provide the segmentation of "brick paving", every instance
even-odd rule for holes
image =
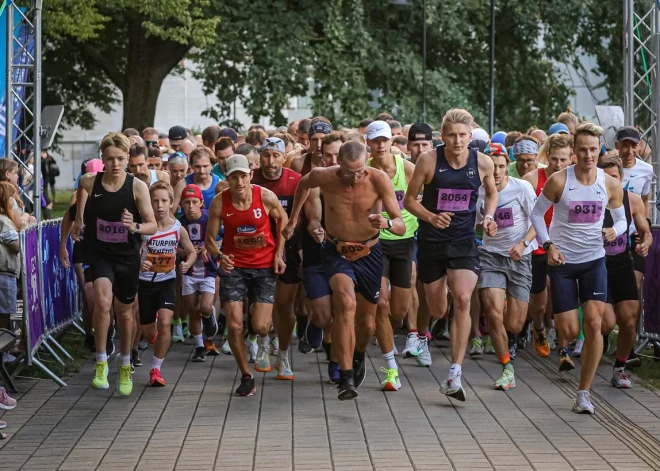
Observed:
[[[8,423],[9,440],[0,441],[0,470],[256,470],[489,470],[660,470],[660,394],[636,384],[628,392],[609,387],[610,366],[602,363],[593,388],[596,416],[574,415],[570,409],[577,383],[577,374],[557,374],[555,360],[538,358],[528,350],[516,358],[517,388],[507,393],[491,389],[501,370],[493,355],[465,362],[462,379],[468,396],[465,404],[448,399],[437,391],[448,369],[448,348],[433,348],[433,367],[418,368],[413,360],[399,360],[403,389],[394,393],[379,392],[384,362],[377,347],[369,347],[368,374],[355,402],[338,402],[335,387],[328,383],[324,355],[302,355],[295,350],[292,356],[295,382],[275,381],[275,373],[257,374],[257,393],[248,399],[232,396],[239,377],[231,356],[208,357],[206,363],[191,363],[192,344],[173,345],[163,367],[167,388],[146,388],[151,351],[142,352],[144,366],[136,370],[133,395],[120,398],[113,388],[101,392],[90,388],[93,362],[86,362],[80,373],[70,378],[65,389],[48,380],[18,380],[18,407],[1,415]],[[116,379],[116,365],[111,365],[110,385]],[[400,351],[405,338],[397,336]]]

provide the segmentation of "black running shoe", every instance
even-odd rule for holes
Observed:
[[[317,326],[313,322],[309,322],[305,334],[305,338],[308,343],[313,349],[317,349],[321,346],[323,338],[323,329]]]
[[[206,353],[205,348],[206,347],[202,346],[200,347],[196,347],[195,352],[192,359],[193,362],[205,362],[206,358]]]
[[[353,376],[353,371],[350,370],[346,371],[341,371],[339,381],[338,388],[338,399],[342,401],[354,399],[358,396],[358,392],[355,386]]]
[[[312,346],[308,343],[306,338],[304,336],[298,339],[298,349],[300,353],[306,354],[311,353],[313,350]]]
[[[365,358],[366,352],[361,352],[355,351],[353,359],[353,371],[354,387],[359,388],[363,382],[366,376],[366,363]]]
[[[322,346],[326,356],[326,361],[331,362],[331,343],[325,342],[326,341],[322,342]]]
[[[141,360],[139,356],[139,352],[137,350],[133,350],[131,353],[131,363],[136,367],[140,367],[143,365]]]
[[[204,334],[207,339],[212,339],[218,332],[218,326],[217,321],[215,315],[215,308],[211,315],[207,317],[202,317],[203,330]]]
[[[296,335],[298,339],[302,339],[304,337],[307,326],[308,320],[306,316],[298,315],[296,315]]]
[[[235,392],[236,395],[245,397],[252,396],[256,391],[255,381],[252,375],[246,374],[242,376],[240,385]]]

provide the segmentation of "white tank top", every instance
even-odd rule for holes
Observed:
[[[564,256],[565,263],[571,264],[588,262],[605,256],[602,240],[602,230],[605,211],[608,201],[604,170],[598,168],[596,180],[591,186],[585,186],[578,182],[575,176],[575,167],[570,165],[567,169],[566,183],[559,202],[554,205],[553,217],[549,230],[550,238]]]
[[[165,231],[159,231],[153,235],[143,237],[142,260],[146,259],[152,262],[152,267],[151,271],[145,272],[141,271],[139,276],[140,280],[152,282],[160,282],[175,278],[176,274],[175,264],[176,260],[176,253],[180,238],[181,223],[176,219],[171,228]]]
[[[157,174],[155,170],[151,169],[150,172],[151,179],[150,182],[149,186],[151,187],[152,186],[157,182],[158,182],[158,178]]]

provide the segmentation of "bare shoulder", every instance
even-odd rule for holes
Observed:
[[[290,169],[296,172],[300,173],[302,169],[304,162],[304,157],[302,156],[299,156],[295,157],[291,160]]]
[[[487,155],[483,153],[479,152],[477,153],[478,163],[478,164],[480,168],[485,169],[494,168],[493,162],[491,158]]]
[[[619,191],[623,191],[622,189],[621,182],[617,179],[606,173],[604,173],[605,177],[606,188],[607,188],[609,194],[615,193]]]
[[[133,178],[133,187],[134,191],[136,191],[144,193],[144,192],[148,193],[149,192],[149,188],[147,184],[137,178]]]
[[[92,188],[97,174],[95,173],[87,173],[80,178],[79,185],[81,186],[89,192]]]
[[[274,192],[264,187],[260,186],[262,201],[266,202],[269,204],[274,204],[274,203],[279,201],[277,197]]]
[[[431,149],[422,153],[419,157],[415,165],[415,169],[433,169],[435,166],[437,157],[437,153],[435,149]]]
[[[415,165],[411,162],[407,160],[403,159],[404,165],[404,169],[405,173],[408,178],[412,177],[413,174],[415,169]]]
[[[539,170],[537,169],[525,174],[521,179],[528,182],[534,186],[538,183],[538,174]]]
[[[566,183],[567,177],[567,172],[566,168],[561,170],[553,173],[548,179],[544,187],[544,193],[546,189],[559,190],[563,190]]]

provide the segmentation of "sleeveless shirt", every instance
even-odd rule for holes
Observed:
[[[175,259],[180,237],[181,223],[175,219],[173,225],[168,229],[164,231],[157,231],[155,235],[143,236],[143,247],[142,254],[143,260],[148,260],[152,262],[152,267],[151,271],[145,272],[140,272],[139,280],[158,283],[164,281],[175,278],[176,274]]]

